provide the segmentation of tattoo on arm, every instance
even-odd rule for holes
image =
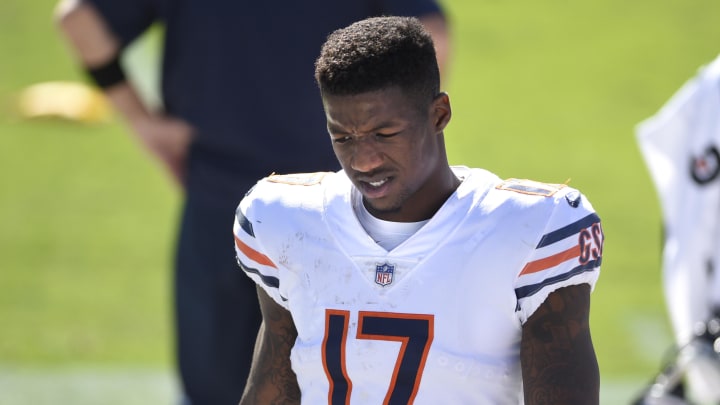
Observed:
[[[559,288],[549,295],[547,299],[528,320],[523,327],[521,349],[522,372],[526,405],[599,404],[599,369],[590,334],[589,322],[590,286],[586,284]]]
[[[263,318],[263,324],[258,335],[250,375],[240,404],[265,405],[285,405],[300,404],[300,392],[296,376],[291,368],[290,353],[297,336],[297,332],[289,312],[276,303],[263,291],[258,286],[258,292]]]

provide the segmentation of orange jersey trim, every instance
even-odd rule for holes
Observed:
[[[243,242],[235,235],[235,243],[238,249],[249,258],[254,261],[260,264],[269,266],[274,268],[278,268],[272,261],[272,260],[265,255],[255,250]]]
[[[563,262],[580,256],[580,252],[579,245],[576,245],[560,253],[527,263],[519,275],[529,274],[544,270],[555,266]]]

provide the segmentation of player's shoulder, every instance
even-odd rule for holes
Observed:
[[[525,179],[513,179],[500,180],[491,192],[501,213],[506,220],[505,224],[513,224],[523,230],[526,235],[532,235],[533,244],[540,246],[540,241],[547,247],[556,241],[565,240],[581,233],[594,232],[599,238],[602,234],[601,220],[588,198],[578,189],[570,186],[566,183],[548,183]],[[552,246],[565,246],[560,244]]]
[[[278,229],[288,224],[289,218],[296,220],[313,218],[322,213],[326,196],[331,183],[338,183],[331,179],[338,174],[330,172],[319,172],[315,173],[273,174],[258,181],[245,195],[240,201],[236,210],[236,218],[241,223],[252,223],[254,227],[261,223],[264,229]]]
[[[558,192],[567,187],[567,184],[549,183],[528,179],[509,178],[507,179],[501,180],[495,185],[495,189],[526,195],[542,197],[551,197],[557,194]],[[508,196],[513,196],[513,194],[508,194]]]
[[[508,178],[497,182],[494,187],[495,192],[503,198],[511,200],[516,200],[530,205],[541,204],[553,205],[563,200],[569,207],[578,207],[582,201],[583,197],[582,193],[577,189],[570,186],[566,183],[552,183],[544,182],[528,179]]]
[[[279,201],[287,204],[302,203],[303,200],[312,198],[317,195],[322,195],[327,179],[335,174],[331,172],[314,172],[312,173],[272,174],[259,180],[246,194],[242,201],[253,202],[262,202],[269,203]]]
[[[528,179],[512,178],[504,179],[493,173],[484,169],[461,167],[454,167],[455,174],[463,180],[463,184],[458,191],[458,194],[472,193],[477,202],[489,208],[493,206],[501,206],[516,205],[520,207],[555,204],[559,199],[564,199],[571,205],[579,204],[581,196],[580,192],[564,183],[551,183]]]
[[[311,173],[278,174],[274,173],[263,179],[269,183],[290,187],[297,186],[319,186],[327,175],[333,174],[330,172],[313,172]]]
[[[550,183],[527,179],[510,178],[503,180],[499,180],[491,190],[488,200],[498,206],[502,206],[514,213],[518,219],[533,217],[539,220],[548,221],[546,225],[552,227],[583,220],[598,222],[599,218],[588,198],[579,190],[565,183]]]

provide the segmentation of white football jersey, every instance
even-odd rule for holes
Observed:
[[[637,137],[640,148],[660,198],[665,239],[663,250],[663,282],[668,309],[678,344],[685,344],[692,338],[695,325],[708,319],[713,306],[720,306],[720,215],[720,55],[712,63],[704,67],[678,90],[657,114],[641,123],[637,128]]]
[[[696,325],[706,323],[714,310],[720,307],[720,86],[720,55],[713,62],[701,68],[696,76],[687,81],[655,115],[642,122],[637,128],[637,140],[660,198],[664,231],[663,259],[662,264],[664,293],[677,344],[682,347],[694,337]],[[699,403],[718,403],[717,381],[708,381],[706,371],[692,364],[687,368],[688,396]]]
[[[290,359],[301,389],[303,404],[504,404],[522,404],[522,386],[519,359],[521,326],[551,292],[563,286],[586,283],[593,287],[598,277],[602,254],[603,236],[599,218],[586,198],[573,188],[521,180],[502,181],[486,170],[452,167],[463,183],[426,225],[391,251],[384,250],[367,235],[352,209],[353,186],[343,172],[272,176],[260,181],[241,202],[237,210],[234,231],[239,266],[279,304],[291,312],[298,334]]]

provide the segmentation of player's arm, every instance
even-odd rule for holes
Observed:
[[[300,392],[296,376],[291,367],[290,352],[297,336],[297,331],[289,311],[279,305],[261,288],[257,287],[259,301],[263,319],[262,325],[258,334],[250,374],[241,400],[240,405],[300,404]]]
[[[122,50],[121,42],[108,26],[98,11],[90,3],[79,0],[62,0],[58,5],[55,12],[56,23],[66,41],[70,46],[82,67],[89,72],[103,72],[96,75],[102,79],[98,83],[115,108],[129,124],[143,145],[160,160],[178,183],[182,178],[186,151],[192,136],[192,128],[181,120],[168,117],[150,110],[143,102],[137,90],[130,81],[126,80],[119,63]]]
[[[591,338],[589,323],[590,299],[590,287],[587,283],[560,288],[549,295],[545,302],[530,316],[522,328],[521,359],[525,404],[530,405],[550,404],[559,405],[595,405],[599,403],[599,369]]]

